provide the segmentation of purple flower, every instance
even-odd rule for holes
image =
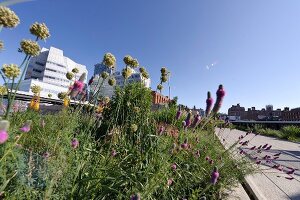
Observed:
[[[74,149],[78,148],[79,144],[79,141],[75,138],[73,138],[71,142],[71,145],[73,149]]]
[[[205,161],[207,161],[211,160],[210,159],[209,155],[208,157],[207,155],[205,159],[207,160]]]
[[[216,184],[219,177],[219,175],[218,168],[215,166],[213,171],[211,175],[211,182],[214,186]]]
[[[48,159],[50,157],[50,153],[49,152],[46,152],[43,154],[43,158]]]
[[[212,165],[214,162],[211,158],[209,161],[209,165],[210,163]]]
[[[184,142],[184,143],[181,144],[181,148],[183,149],[187,149],[189,146],[186,138]]]
[[[213,112],[215,113],[219,113],[218,112],[221,107],[223,99],[225,95],[225,90],[223,89],[223,85],[219,85],[219,87],[216,93],[217,97],[217,99],[213,108]]]
[[[131,194],[130,200],[140,200],[141,198],[140,199],[140,194],[133,194],[132,196]]]
[[[207,117],[209,114],[210,114],[213,103],[213,98],[211,98],[211,94],[209,91],[207,94],[206,106],[206,110],[205,113]]]
[[[113,149],[111,153],[111,156],[114,157],[117,155],[117,152]]]
[[[172,169],[175,170],[177,169],[177,166],[174,162],[171,166]]]
[[[4,130],[0,130],[0,144],[2,144],[6,142],[7,141],[9,136],[8,137],[8,133]]]
[[[195,128],[199,123],[201,119],[201,117],[198,112],[197,115],[195,115],[192,125],[193,128]]]
[[[181,117],[182,111],[179,109],[176,114],[176,120],[177,120]]]
[[[186,122],[185,127],[189,127],[191,124],[191,112],[189,112],[186,118],[185,122],[185,124]]]
[[[173,179],[171,178],[167,180],[167,185],[170,186],[173,184]]]
[[[19,130],[22,132],[26,133],[30,131],[31,130],[30,126],[32,122],[31,120],[27,120],[25,124],[24,123],[23,128],[22,126]]]

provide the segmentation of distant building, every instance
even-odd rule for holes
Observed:
[[[57,94],[61,92],[66,92],[72,82],[66,78],[66,73],[72,71],[73,68],[78,68],[79,72],[75,75],[77,80],[83,73],[89,74],[85,66],[75,62],[69,58],[64,56],[63,51],[54,47],[50,47],[50,49],[42,48],[41,53],[37,56],[30,59],[27,71],[26,72],[24,80],[21,81],[19,88],[20,91],[28,92],[32,94],[31,90],[31,86],[36,85],[41,86],[42,90],[40,95],[46,97],[50,94],[52,95],[52,98],[57,98]]]
[[[240,104],[236,104],[238,105],[232,105],[232,107],[228,109],[228,116],[231,116],[236,117],[242,120],[275,120],[273,121],[280,120],[300,120],[300,116],[298,119],[298,111],[300,114],[300,108],[289,110],[289,108],[284,108],[284,110],[278,109],[274,110],[272,105],[268,105],[264,108],[260,110],[256,110],[255,107],[249,108],[246,111],[245,108],[240,106]]]
[[[289,110],[290,109],[286,107],[282,112],[282,120],[285,121],[300,121],[300,108],[296,108]]]
[[[152,104],[164,104],[169,103],[170,100],[168,96],[164,96],[160,93],[155,91],[152,91]]]

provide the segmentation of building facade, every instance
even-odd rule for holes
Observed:
[[[50,94],[52,95],[52,98],[57,98],[57,94],[61,92],[66,92],[73,81],[68,80],[66,77],[66,73],[72,71],[73,68],[77,68],[79,71],[79,73],[75,74],[76,81],[83,73],[89,74],[85,66],[77,63],[72,60],[64,55],[63,51],[54,47],[48,48],[50,49],[42,48],[41,53],[37,56],[30,59],[27,71],[26,72],[24,80],[22,80],[18,90],[32,93],[31,92],[31,86],[36,85],[41,86],[42,90],[40,95],[46,97]]]
[[[228,109],[228,116],[234,116],[242,120],[271,120],[278,121],[276,120],[289,121],[296,121],[300,120],[300,108],[291,109],[290,111],[288,107],[283,108],[285,109],[284,110],[278,109],[274,110],[272,105],[268,105],[264,108],[260,110],[255,109],[255,107],[249,108],[246,111],[245,108],[240,106],[240,104],[236,104],[238,105],[232,105],[232,107]]]
[[[300,121],[300,108],[296,108],[289,110],[289,109],[287,106],[282,112],[282,120],[285,121]]]

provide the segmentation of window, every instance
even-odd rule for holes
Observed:
[[[35,62],[37,65],[44,66],[44,64],[40,62],[37,61]]]
[[[42,71],[43,70],[33,69],[34,73],[35,72],[41,73]]]

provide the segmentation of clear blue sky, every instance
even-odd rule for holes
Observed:
[[[33,38],[29,33],[28,28],[35,21],[46,23],[50,30],[51,36],[45,43],[41,41],[40,45],[46,47],[53,46],[64,50],[65,55],[77,62],[86,65],[91,76],[94,64],[101,61],[104,53],[111,52],[116,56],[119,69],[123,67],[122,59],[125,55],[129,54],[138,59],[141,65],[147,67],[152,79],[152,87],[155,88],[159,80],[161,66],[166,66],[172,73],[171,81],[172,91],[171,96],[179,96],[179,102],[187,105],[205,108],[206,91],[211,91],[214,95],[218,85],[222,82],[227,92],[222,110],[226,112],[232,104],[240,103],[247,108],[253,106],[261,108],[268,104],[273,104],[274,108],[287,106],[300,107],[300,86],[299,81],[300,65],[300,0],[253,0],[249,1],[233,0],[222,1],[218,0],[91,0],[37,0],[11,6],[21,19],[21,23],[17,28],[12,30],[4,29],[0,34],[0,39],[4,40],[6,50],[0,53],[0,64],[7,63],[19,63],[24,56],[16,51],[22,38]],[[208,70],[206,66],[213,63],[217,63]]]

